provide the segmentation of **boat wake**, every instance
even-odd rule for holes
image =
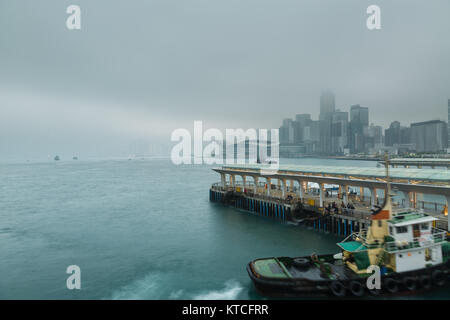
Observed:
[[[118,290],[114,291],[110,299],[115,300],[129,300],[152,299],[164,299],[163,292],[161,284],[163,279],[161,274],[149,274],[143,278],[135,281],[125,286]]]
[[[164,299],[174,300],[181,299],[206,300],[233,300],[237,298],[243,289],[242,285],[238,282],[234,280],[227,281],[222,289],[207,291],[201,291],[198,293],[189,292],[185,289],[177,288],[178,289],[170,288],[168,284],[173,283],[174,279],[168,274],[152,273],[121,288],[113,292],[110,298],[105,299],[120,300],[138,300],[149,299],[153,300]]]
[[[215,290],[202,293],[197,295],[192,298],[195,300],[235,300],[244,288],[238,282],[234,280],[230,280],[225,283],[225,288],[221,290]]]

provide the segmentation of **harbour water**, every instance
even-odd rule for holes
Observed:
[[[313,252],[322,253],[335,252],[340,237],[266,219],[209,202],[209,186],[220,179],[210,166],[175,166],[167,159],[136,159],[129,161],[125,159],[63,161],[0,163],[0,299],[260,299],[245,271],[245,264],[256,257],[308,255]],[[375,166],[376,162],[314,159],[290,160],[289,163],[334,165]],[[66,285],[66,267],[77,264],[81,269],[81,290],[67,290]],[[445,288],[413,298],[435,299],[450,298],[450,290]]]

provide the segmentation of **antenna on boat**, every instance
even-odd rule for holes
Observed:
[[[386,178],[386,185],[387,183],[385,198],[386,196],[385,203],[382,209],[386,209],[390,212],[388,213],[391,214],[392,208],[392,198],[393,194],[391,192],[391,180],[389,170],[390,163],[389,156],[387,152],[385,152],[384,159]]]
[[[390,196],[391,187],[390,183],[389,166],[390,165],[389,156],[387,152],[385,152],[384,159],[385,169],[386,177],[387,187],[388,195]]]

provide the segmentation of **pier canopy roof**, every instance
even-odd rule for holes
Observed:
[[[390,165],[397,166],[395,165],[406,166],[416,166],[441,167],[445,167],[450,168],[450,158],[394,158],[389,161]],[[381,164],[385,161],[380,161]]]
[[[297,165],[280,165],[278,169],[271,168],[269,164],[242,164],[238,165],[225,165],[219,168],[212,169],[220,174],[226,174],[290,180],[305,181],[328,184],[355,186],[379,189],[385,189],[386,183],[385,168],[369,167],[329,166]],[[416,192],[426,194],[442,195],[450,199],[450,169],[445,169],[390,168],[390,178],[392,187],[403,192]]]
[[[386,177],[385,168],[380,168],[340,166],[316,166],[294,165],[280,165],[277,174],[304,175],[341,177],[359,179],[380,179],[384,181]],[[426,182],[450,185],[450,170],[444,169],[426,169],[404,168],[392,168],[389,170],[391,180],[406,181],[413,184]],[[270,165],[254,164],[245,164],[241,165],[228,165],[222,166],[222,169],[228,170],[247,171],[252,171],[256,173],[263,172],[270,169]]]

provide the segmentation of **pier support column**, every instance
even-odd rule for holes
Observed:
[[[255,176],[257,177],[254,177],[254,191],[255,195],[257,193],[257,189],[259,181],[259,177]]]
[[[320,207],[324,207],[324,185],[323,183],[319,183],[320,199]]]
[[[363,202],[364,200],[364,187],[360,187],[360,197]]]
[[[450,231],[450,222],[448,218],[449,214],[448,216],[448,213],[450,202],[450,196],[446,196],[446,202],[447,200],[446,207],[445,209],[447,210],[446,213],[443,213],[447,215],[448,225],[448,231]]]
[[[245,190],[247,185],[246,182],[246,176],[244,175],[242,175],[243,187],[245,192]]]
[[[232,188],[235,188],[235,175],[231,174],[230,175],[230,184]]]
[[[304,192],[305,194],[304,187],[304,182],[299,180],[298,179],[299,187],[298,193],[301,200],[305,199],[304,198]]]
[[[221,184],[224,189],[226,186],[226,178],[224,173],[221,173]]]
[[[417,192],[411,192],[412,198],[412,204],[413,208],[417,208]]]
[[[372,207],[376,205],[377,205],[377,192],[376,188],[372,188],[370,189],[371,195],[371,205]]]
[[[403,195],[405,204],[405,208],[410,208],[411,206],[411,201],[410,192],[402,191],[401,191]]]
[[[267,196],[270,196],[271,194],[271,178],[266,178],[267,184],[266,182],[267,188],[266,192]]]
[[[290,186],[289,190],[290,192],[294,192],[294,180],[291,179],[290,182]]]
[[[286,191],[287,187],[286,184],[286,180],[284,179],[281,180],[281,185],[282,199],[285,199],[286,195]]]
[[[345,185],[343,187],[342,185],[343,193],[343,201],[346,206],[347,206],[348,202],[348,187],[349,186]]]

